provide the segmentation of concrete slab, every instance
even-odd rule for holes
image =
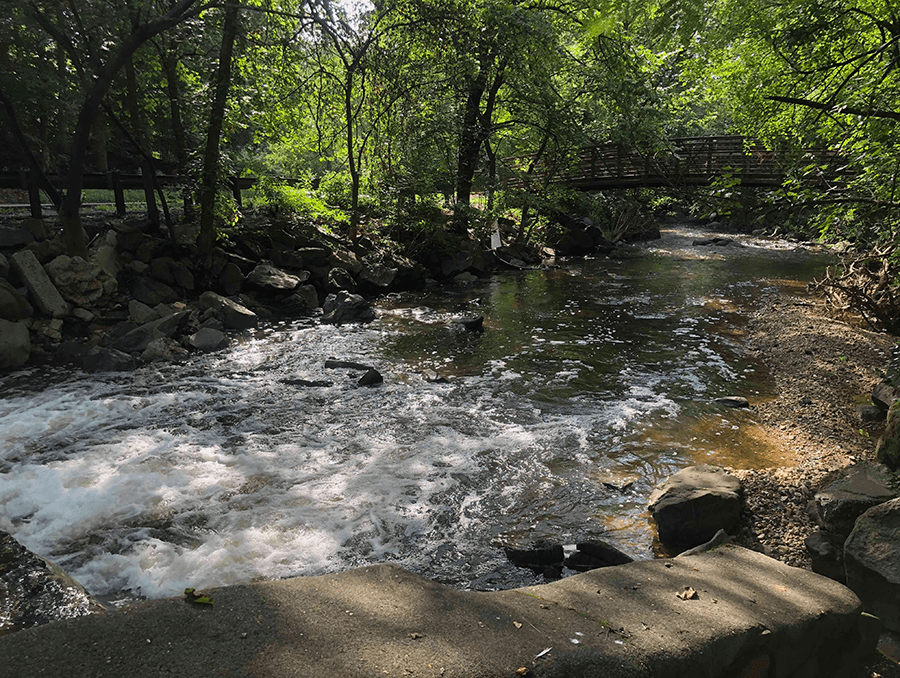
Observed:
[[[463,592],[436,584],[392,565],[378,565],[338,574],[226,587],[209,591],[216,603],[211,606],[193,605],[180,598],[150,601],[114,614],[57,622],[0,638],[0,677],[27,676],[157,677],[162,676],[353,677],[358,676],[511,677],[516,675],[621,677],[736,676],[746,670],[765,671],[746,675],[831,675],[840,663],[832,655],[850,657],[860,645],[860,600],[838,583],[737,547],[724,546],[714,551],[681,559],[637,562],[589,572],[551,584],[501,592]],[[675,595],[689,586],[698,597],[685,600]]]
[[[64,300],[33,252],[29,250],[21,250],[11,255],[12,265],[28,289],[32,299],[41,311],[47,315],[54,317],[63,317],[69,314],[69,306]]]

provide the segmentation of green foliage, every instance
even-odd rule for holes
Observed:
[[[261,198],[260,202],[264,204],[273,217],[290,215],[299,217],[306,220],[321,221],[333,224],[347,223],[347,215],[341,210],[331,207],[322,200],[311,190],[297,186],[293,186],[283,183],[276,179],[261,177],[255,189]]]

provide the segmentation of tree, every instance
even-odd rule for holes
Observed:
[[[33,1],[26,4],[24,14],[64,51],[79,77],[83,96],[72,131],[64,194],[58,210],[68,252],[72,255],[87,256],[85,236],[81,224],[81,199],[84,170],[95,120],[114,79],[141,46],[159,34],[194,17],[213,5],[199,0],[182,0],[169,4],[149,0],[134,14],[119,9],[116,13],[106,2],[70,3],[61,9],[56,3]],[[9,117],[18,117],[15,112],[7,108]],[[0,91],[4,100],[10,101],[8,94]],[[142,17],[145,10],[150,16]]]

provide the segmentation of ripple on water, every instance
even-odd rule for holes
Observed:
[[[174,595],[187,586],[205,587],[271,577],[321,573],[388,559],[457,587],[494,588],[533,583],[534,575],[507,565],[500,548],[547,537],[567,543],[603,536],[637,557],[651,557],[651,537],[645,517],[645,500],[655,482],[693,461],[764,467],[780,456],[754,434],[753,412],[723,411],[709,401],[733,392],[764,399],[770,387],[764,368],[743,355],[740,344],[744,306],[758,291],[815,266],[757,248],[740,249],[740,265],[714,258],[687,259],[686,242],[670,235],[645,257],[625,262],[586,260],[570,270],[535,271],[499,276],[451,295],[432,293],[393,295],[381,303],[379,320],[367,327],[318,326],[310,322],[284,323],[247,335],[227,350],[171,366],[147,366],[128,374],[83,375],[57,371],[25,371],[0,378],[0,525],[31,549],[58,560],[93,592],[110,597],[128,591],[151,597]],[[377,366],[386,383],[375,389],[356,387],[359,372],[323,368],[330,356]],[[447,327],[455,316],[474,310],[487,316],[484,335],[461,334]],[[333,386],[305,388],[282,383],[284,379],[329,380]],[[454,379],[448,384],[428,383],[421,374],[427,367]]]

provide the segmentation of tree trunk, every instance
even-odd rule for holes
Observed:
[[[178,57],[174,41],[170,41],[163,60],[166,72],[167,92],[169,98],[171,119],[177,161],[182,188],[184,211],[184,221],[191,222],[194,218],[194,206],[191,188],[188,179],[189,160],[187,146],[187,136],[182,117],[181,93],[177,67],[178,63]]]
[[[346,124],[346,140],[347,146],[348,168],[351,178],[351,194],[350,239],[355,240],[358,233],[359,219],[359,200],[360,170],[354,149],[354,121],[352,96],[353,86],[353,71],[348,71],[344,89],[344,100]]]
[[[212,103],[200,185],[200,206],[201,212],[198,244],[203,260],[208,258],[212,249],[215,233],[214,212],[219,166],[220,144],[228,93],[231,82],[231,67],[233,49],[236,35],[238,30],[239,8],[238,4],[227,4],[225,10],[223,32],[216,77],[214,98]]]
[[[108,172],[107,133],[107,124],[106,117],[102,112],[98,112],[94,120],[92,133],[93,139],[94,163],[98,171],[103,172]]]
[[[479,127],[479,117],[481,101],[486,87],[485,75],[481,72],[470,84],[464,113],[463,126],[458,155],[456,178],[456,200],[457,206],[469,207],[470,203],[472,186],[481,144],[481,135]]]

